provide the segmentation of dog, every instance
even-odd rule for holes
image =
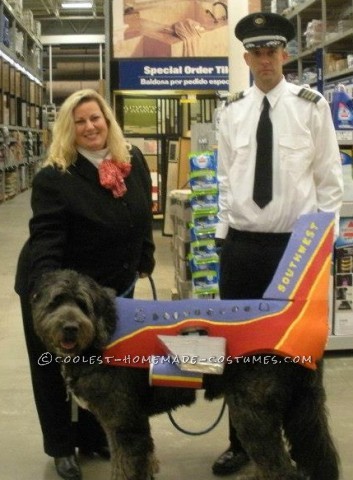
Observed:
[[[179,407],[191,405],[195,400],[195,389],[149,386],[148,369],[111,366],[103,363],[101,355],[115,329],[117,320],[114,305],[115,292],[100,286],[91,278],[71,270],[59,270],[43,274],[32,300],[32,308],[35,330],[50,352],[72,361],[62,362],[62,373],[67,386],[78,403],[91,411],[96,417],[106,432],[111,456],[111,480],[150,480],[158,469],[149,422],[150,416],[173,410]],[[254,471],[234,476],[239,480],[339,480],[339,458],[329,430],[322,375],[322,363],[316,371],[296,364],[283,362],[280,357],[271,356],[271,361],[265,356],[256,356],[256,362],[234,362],[226,366],[223,375],[204,375],[205,398],[211,400],[224,396],[229,409],[231,419],[245,452],[243,462],[252,461]]]

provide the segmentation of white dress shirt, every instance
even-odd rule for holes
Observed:
[[[343,187],[341,159],[329,105],[323,97],[316,103],[297,96],[302,87],[289,83],[284,79],[266,95],[271,106],[270,115],[273,126],[273,200],[262,210],[252,200],[256,150],[256,128],[261,111],[264,93],[254,85],[244,92],[244,97],[225,106],[220,114],[218,155],[219,203],[219,221],[216,232],[216,237],[225,239],[229,226],[238,230],[265,232],[291,232],[296,219],[302,214],[320,211],[336,213],[336,234],[338,230],[339,211],[342,203]]]

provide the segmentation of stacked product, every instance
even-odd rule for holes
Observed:
[[[304,31],[304,35],[306,38],[306,48],[311,48],[320,46],[323,40],[323,36],[324,26],[322,20],[317,19],[313,19],[312,21],[307,24],[307,27],[305,33]]]
[[[185,299],[192,297],[191,275],[188,258],[190,251],[190,233],[189,226],[191,219],[191,210],[190,201],[191,191],[188,189],[181,189],[170,191],[170,214],[172,221],[173,228],[172,247],[175,276],[175,288],[172,292],[172,299]]]
[[[12,8],[15,14],[16,15],[20,18],[22,17],[23,7],[23,0],[7,0],[7,2]]]
[[[348,217],[342,217],[340,220],[340,234],[335,244],[335,269],[334,322],[334,328],[333,333],[336,335],[353,335],[353,319],[352,315],[353,309],[353,244],[352,240],[353,236],[353,219]]]
[[[190,232],[191,238],[189,259],[191,272],[193,292],[193,296],[198,297],[207,297],[217,295],[219,292],[218,282],[219,278],[219,259],[216,248],[215,239],[215,232],[217,220],[218,206],[218,198],[217,165],[215,152],[211,151],[192,153],[189,155],[190,169],[191,204],[191,217]]]
[[[340,214],[340,223],[339,236],[335,243],[335,263],[334,270],[335,276],[334,287],[334,324],[333,333],[336,335],[353,335],[353,329],[353,239],[353,210],[352,212],[353,198],[352,159],[352,147],[350,144],[349,148],[340,148],[343,173],[344,187],[343,205]],[[335,128],[338,134],[350,134],[353,130],[353,100],[348,94],[344,86],[339,84],[333,93],[331,108]]]
[[[2,25],[1,23],[0,34],[0,40],[6,47],[10,47],[10,22],[7,16],[3,15],[2,15],[1,19]]]
[[[331,106],[332,115],[336,131],[353,131],[353,100],[348,94],[344,85],[343,84],[339,84],[333,93],[332,101]]]

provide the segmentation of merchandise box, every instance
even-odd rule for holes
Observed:
[[[7,0],[7,2],[12,8],[15,14],[21,16],[23,11],[23,0]]]
[[[185,242],[183,239],[176,235],[175,238],[175,244],[174,242],[176,252],[180,258],[185,260],[187,259],[190,252],[190,242]]]
[[[10,65],[8,62],[4,61],[3,60],[2,75],[2,92],[5,93],[9,93],[10,89]]]
[[[191,240],[189,223],[183,219],[176,217],[175,218],[175,231],[178,236],[179,237],[185,242],[189,242],[189,244]]]
[[[342,217],[340,220],[340,233],[335,245],[335,250],[334,255],[335,259],[334,266],[334,312],[333,331],[334,335],[353,335],[353,216],[351,217]]]
[[[290,5],[290,1],[288,0],[271,0],[271,12],[275,13],[282,14],[283,10],[287,9]]]
[[[176,275],[183,281],[190,281],[191,279],[191,272],[189,262],[187,259],[182,259],[184,258],[179,257],[179,255],[175,255],[173,259],[174,266]]]
[[[179,190],[172,190],[170,193],[171,204],[170,205],[170,215],[176,217],[180,219],[185,223],[190,222],[192,217],[191,216],[191,207],[190,202],[191,190],[187,189],[183,189]]]
[[[188,280],[184,280],[177,276],[176,281],[176,285],[179,295],[179,299],[184,299],[193,298],[192,291],[192,282]]]

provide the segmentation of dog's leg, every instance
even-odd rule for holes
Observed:
[[[111,480],[150,480],[158,470],[156,461],[154,455],[154,446],[150,431],[149,423],[147,418],[144,424],[139,425],[139,427],[127,425],[123,426],[104,426],[107,435],[111,456]]]
[[[242,394],[238,396],[233,395],[227,396],[227,402],[229,409],[231,419],[240,441],[244,449],[253,462],[255,469],[255,473],[247,475],[245,474],[235,477],[238,479],[245,480],[305,480],[304,476],[300,474],[292,463],[283,441],[281,426],[282,419],[281,412],[277,412],[269,404],[269,398],[259,398],[258,393],[252,389],[248,389],[248,395],[242,388]]]
[[[299,387],[295,391],[295,395],[290,408],[284,422],[285,433],[291,445],[291,451],[292,457],[297,463],[299,468],[309,475],[310,480],[338,480],[339,476],[339,458],[330,433],[325,403],[326,398],[322,376],[322,366],[321,364],[316,372],[306,371],[302,372],[303,379]]]

